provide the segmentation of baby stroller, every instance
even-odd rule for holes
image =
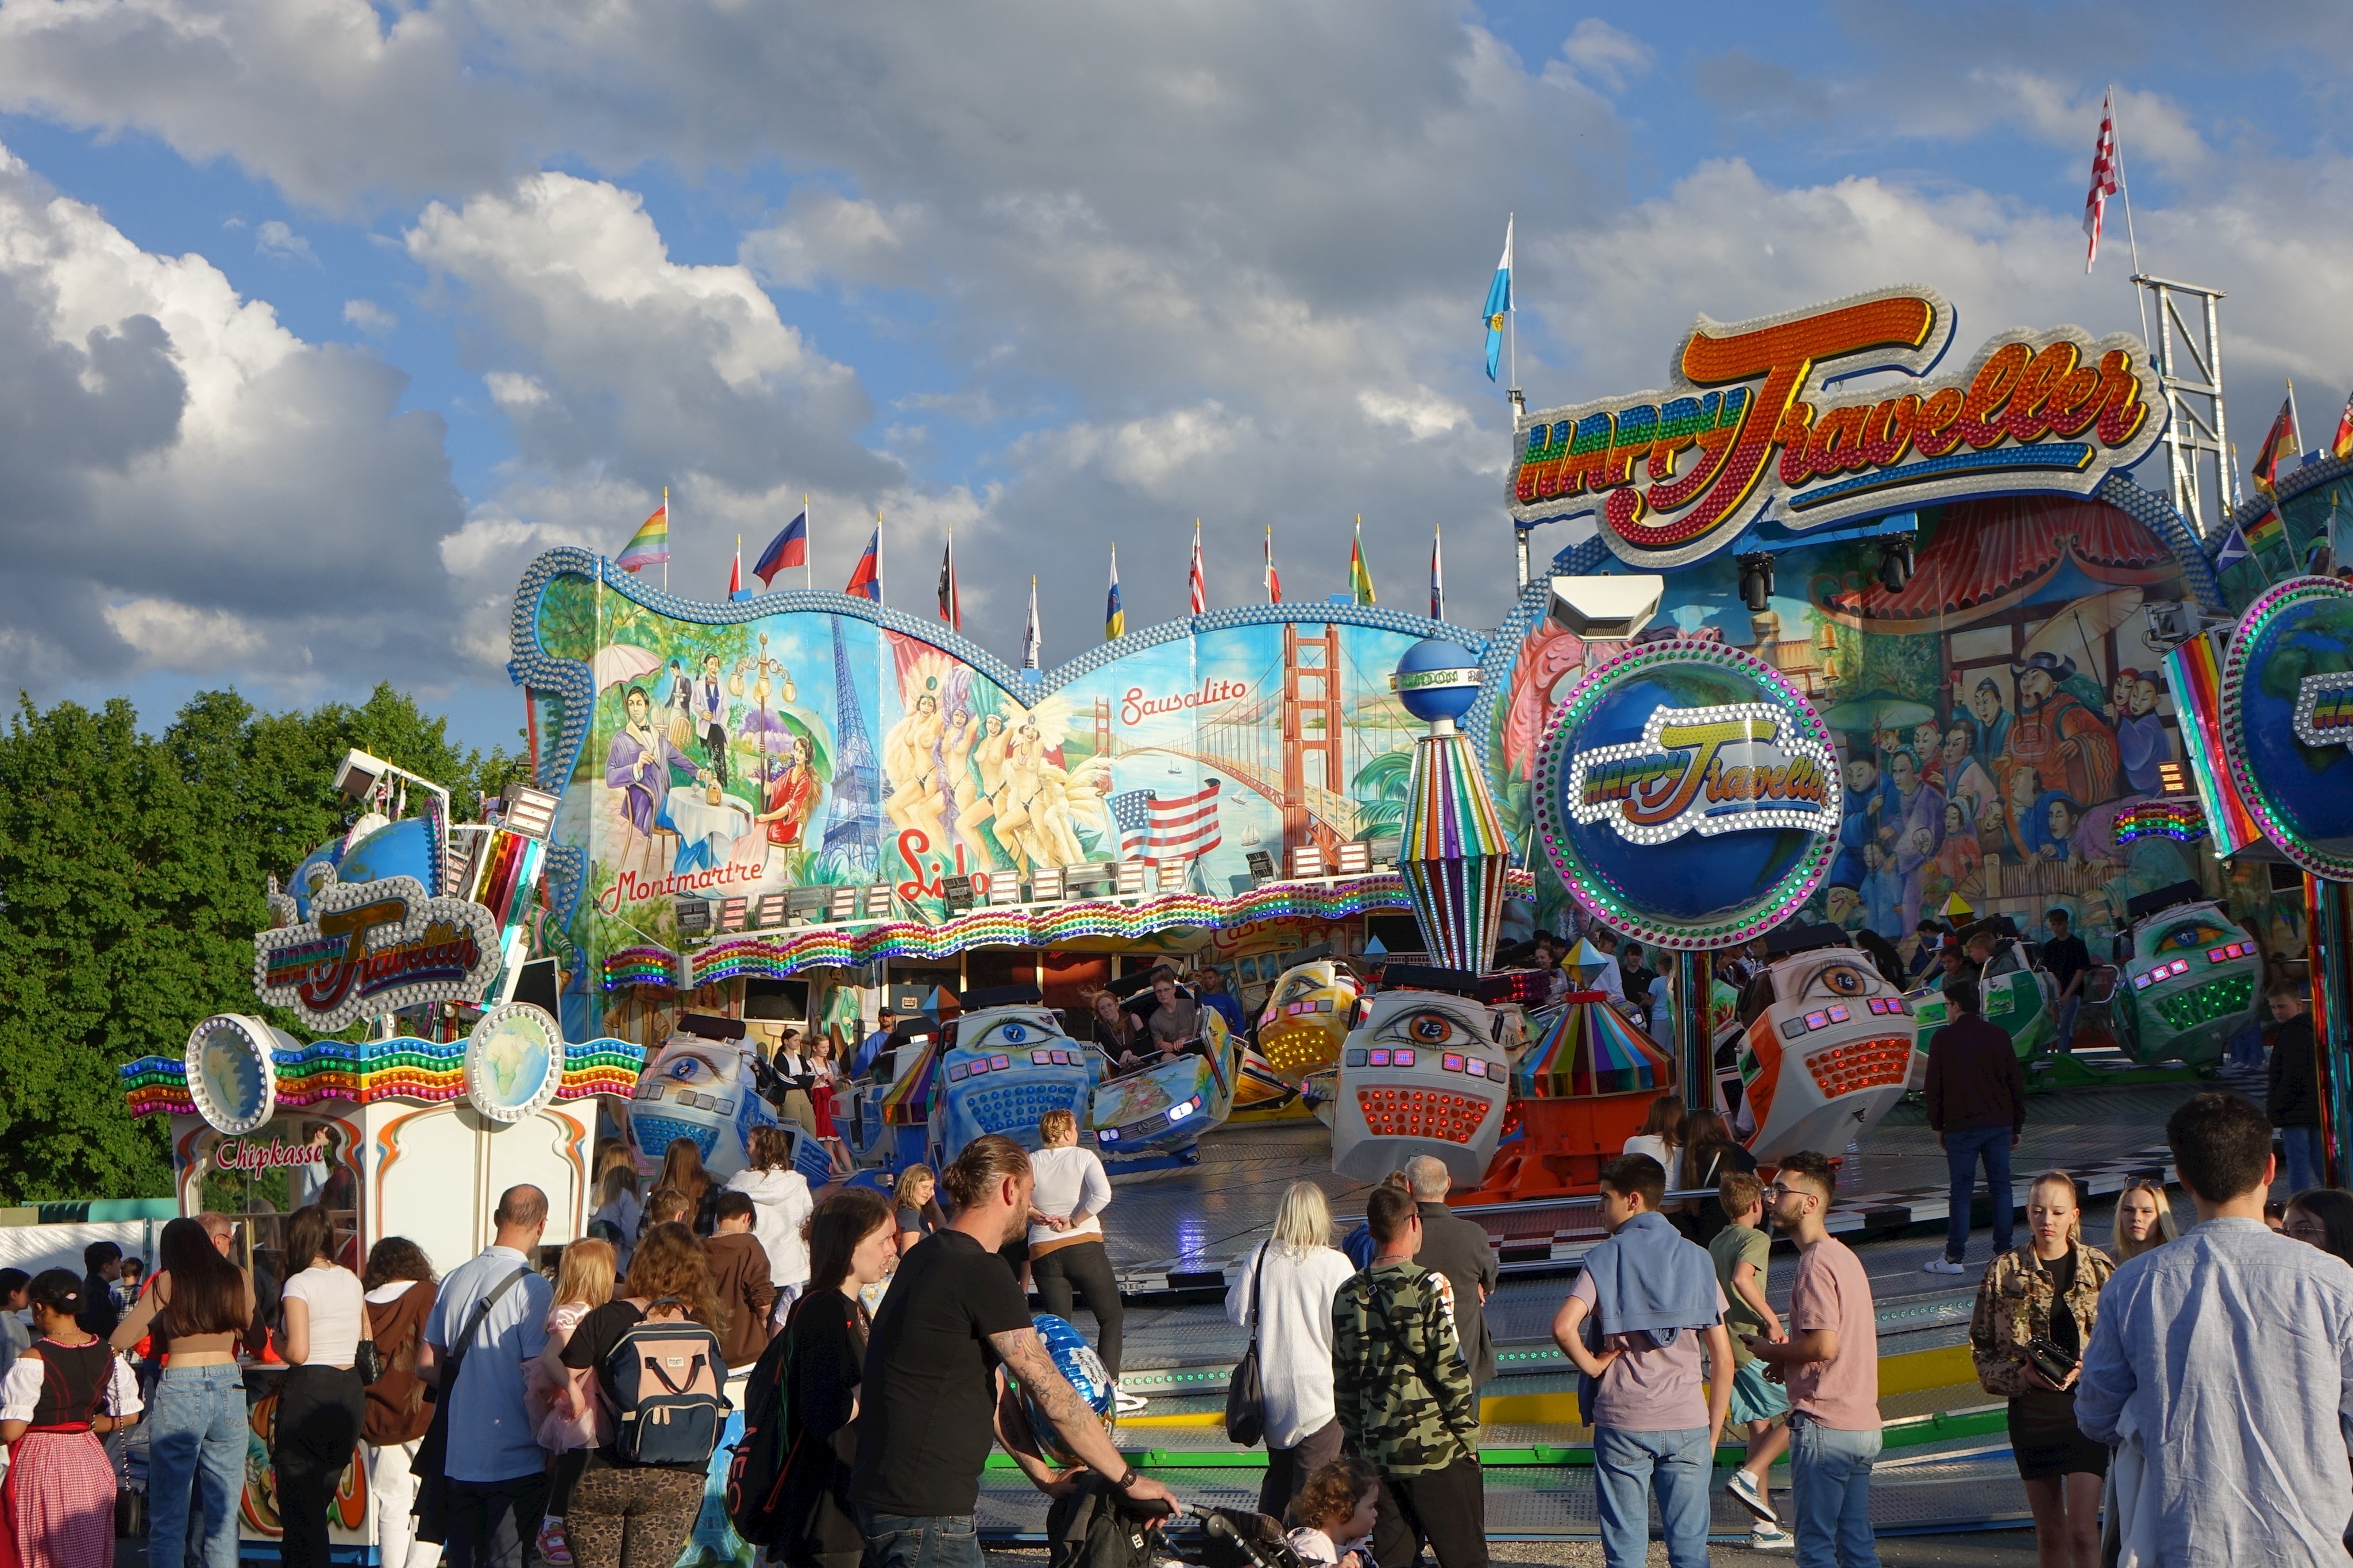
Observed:
[[[1129,1504],[1098,1477],[1090,1476],[1053,1505],[1046,1521],[1050,1568],[1152,1568],[1169,1561],[1199,1568],[1304,1568],[1275,1520],[1246,1510],[1183,1504],[1173,1515],[1158,1506]]]

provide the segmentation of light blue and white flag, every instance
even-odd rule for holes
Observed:
[[[1487,297],[1483,313],[1486,329],[1486,370],[1491,382],[1497,378],[1502,355],[1506,316],[1512,308],[1513,218],[1507,216],[1507,230],[1501,258]]]

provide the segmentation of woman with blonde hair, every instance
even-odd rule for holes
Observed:
[[[937,1182],[933,1171],[926,1165],[913,1164],[903,1169],[895,1182],[892,1197],[898,1229],[898,1249],[902,1258],[922,1240],[946,1226],[947,1219],[937,1199]]]
[[[1333,1301],[1340,1287],[1356,1271],[1348,1258],[1331,1246],[1332,1216],[1325,1193],[1313,1182],[1299,1181],[1285,1189],[1271,1234],[1234,1265],[1234,1280],[1226,1297],[1226,1316],[1252,1333],[1259,1351],[1268,1464],[1258,1503],[1259,1511],[1280,1519],[1310,1474],[1339,1456],[1343,1435],[1336,1413],[1332,1352]]]
[[[2112,1253],[2118,1266],[2179,1237],[2179,1229],[2162,1182],[2146,1178],[2132,1180],[2119,1193],[2115,1211],[2112,1236]]]
[[[2099,1295],[2116,1268],[2105,1254],[2082,1240],[2079,1186],[2067,1172],[2051,1171],[2036,1178],[2029,1189],[2027,1245],[1997,1256],[1982,1279],[1971,1319],[1970,1347],[1979,1382],[1988,1393],[2008,1398],[2010,1443],[2031,1508],[2041,1568],[2096,1568],[2102,1549],[2098,1510],[2109,1452],[2078,1430],[2074,1409],[2079,1362],[2096,1324]]]
[[[574,1372],[559,1382],[548,1382],[543,1363],[534,1364],[531,1405],[535,1415],[535,1436],[553,1459],[551,1487],[538,1536],[538,1556],[554,1568],[564,1568],[572,1562],[565,1533],[565,1520],[571,1494],[585,1468],[589,1448],[610,1438],[608,1425],[588,1385],[589,1373]],[[616,1281],[616,1249],[605,1240],[591,1238],[570,1243],[562,1253],[551,1308],[543,1325],[557,1355],[589,1312],[610,1300]]]
[[[541,1373],[565,1384],[562,1407],[571,1418],[581,1415],[571,1373],[593,1373],[600,1408],[611,1412],[620,1405],[612,1379],[611,1353],[628,1330],[642,1321],[693,1321],[723,1334],[728,1311],[718,1295],[700,1240],[681,1224],[652,1225],[641,1239],[619,1294],[589,1310],[563,1344],[551,1340],[539,1363]],[[581,1568],[610,1568],[676,1562],[702,1504],[708,1465],[638,1464],[615,1450],[609,1441],[590,1451],[565,1512],[565,1532],[574,1562]]]
[[[1116,1386],[1123,1346],[1124,1310],[1099,1216],[1112,1203],[1113,1191],[1102,1161],[1093,1150],[1081,1146],[1074,1113],[1066,1108],[1044,1112],[1037,1122],[1042,1146],[1029,1156],[1035,1182],[1029,1214],[1028,1250],[1036,1289],[1046,1311],[1070,1321],[1078,1297],[1098,1321],[1098,1353]],[[1121,1391],[1118,1401],[1123,1411],[1142,1407],[1142,1401]]]
[[[815,1206],[808,1182],[793,1165],[794,1146],[790,1134],[782,1127],[761,1126],[751,1130],[746,1167],[727,1179],[726,1188],[744,1192],[754,1205],[754,1233],[768,1259],[770,1281],[778,1291],[774,1311],[779,1322],[809,1278],[809,1253],[804,1232]]]

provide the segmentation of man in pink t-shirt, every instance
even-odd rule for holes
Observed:
[[[1750,1336],[1747,1345],[1787,1384],[1790,1396],[1791,1498],[1799,1568],[1879,1568],[1868,1510],[1871,1469],[1882,1446],[1874,1310],[1866,1272],[1851,1249],[1828,1235],[1824,1219],[1834,1192],[1835,1173],[1826,1156],[1806,1151],[1785,1157],[1767,1194],[1776,1223],[1800,1248],[1793,1283],[1788,1340],[1778,1344]]]

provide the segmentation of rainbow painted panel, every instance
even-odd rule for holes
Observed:
[[[2187,638],[2166,654],[2163,660],[2168,685],[2175,699],[2182,746],[2217,857],[2225,859],[2263,837],[2261,826],[2224,764],[2221,734],[2221,655],[2211,633]]]
[[[364,1105],[390,1099],[444,1102],[462,1097],[464,1041],[439,1043],[411,1037],[357,1042],[323,1040],[293,1051],[274,1050],[280,1106],[301,1107],[328,1100]],[[647,1058],[643,1047],[612,1037],[565,1047],[564,1073],[556,1099],[577,1100],[602,1094],[627,1097],[632,1090]],[[182,1058],[147,1055],[117,1068],[132,1115],[195,1113]]]

